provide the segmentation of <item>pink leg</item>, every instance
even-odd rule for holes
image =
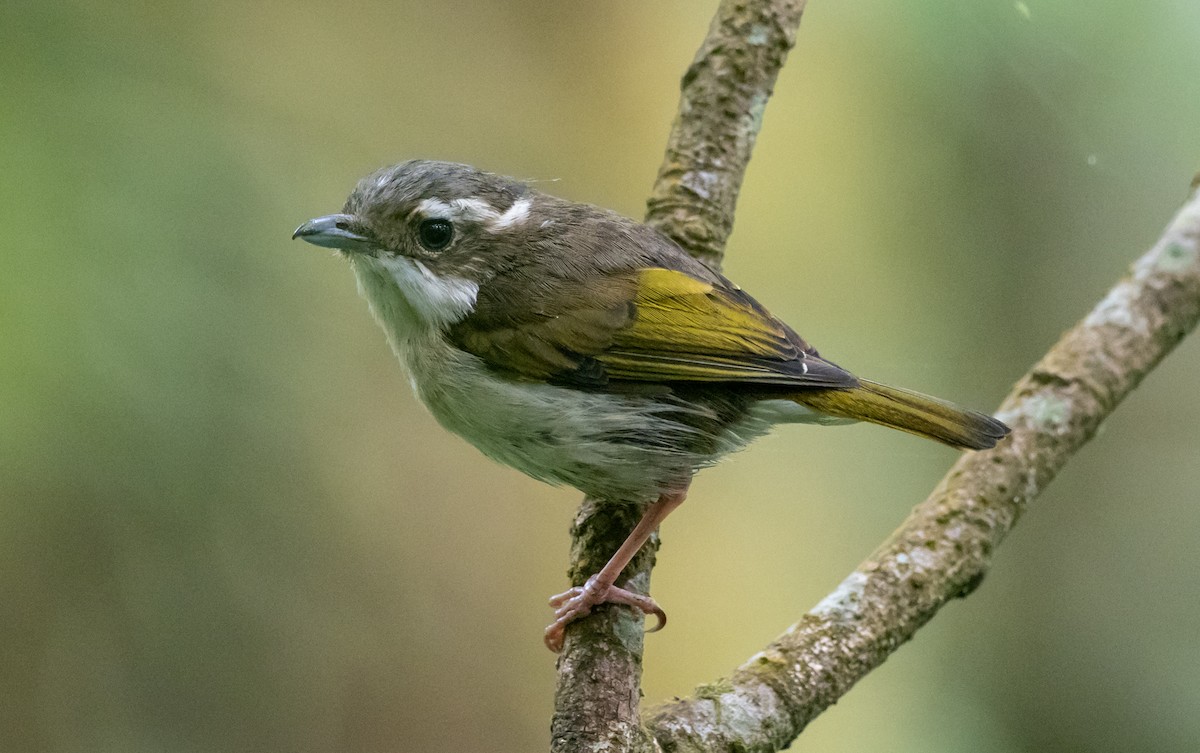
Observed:
[[[556,620],[545,629],[544,639],[548,648],[557,653],[562,651],[565,627],[572,622],[589,614],[592,608],[603,603],[616,603],[629,605],[657,618],[657,624],[648,633],[661,629],[666,623],[666,613],[648,596],[637,594],[614,585],[617,578],[659,525],[686,497],[686,491],[660,495],[658,500],[649,506],[641,519],[617,551],[600,571],[589,578],[584,586],[572,588],[550,598],[550,605],[556,608]]]

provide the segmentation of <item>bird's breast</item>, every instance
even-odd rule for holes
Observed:
[[[672,400],[580,390],[562,386],[507,378],[489,369],[480,359],[457,348],[438,335],[407,343],[399,349],[417,395],[444,427],[466,439],[488,456],[542,481],[572,486],[594,496],[641,502],[686,481],[695,467],[711,461],[709,451],[695,449],[705,443],[685,417],[702,409]]]

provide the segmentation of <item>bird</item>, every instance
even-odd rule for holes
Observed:
[[[360,291],[411,381],[414,391],[438,422],[491,458],[549,484],[571,486],[591,497],[645,506],[643,516],[607,564],[584,583],[549,599],[556,615],[542,638],[551,651],[562,651],[568,626],[604,603],[624,604],[656,618],[655,631],[665,624],[666,614],[652,597],[618,585],[622,571],[667,516],[684,501],[695,473],[760,437],[777,424],[842,424],[864,421],[908,432],[963,450],[990,449],[1010,431],[1001,421],[940,399],[858,377],[823,356],[749,294],[652,227],[603,208],[548,195],[519,180],[456,163],[417,159],[382,168],[358,181],[340,212],[303,222],[291,236],[336,251],[349,261]]]

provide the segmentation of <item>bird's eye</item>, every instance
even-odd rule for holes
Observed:
[[[426,219],[421,222],[418,228],[418,235],[421,245],[428,250],[435,251],[446,247],[453,238],[453,227],[450,221],[443,219]]]

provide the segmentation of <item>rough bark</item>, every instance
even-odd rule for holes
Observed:
[[[964,455],[924,503],[830,595],[728,678],[697,689],[692,697],[657,706],[639,720],[643,620],[628,609],[605,607],[570,628],[559,660],[552,751],[774,751],[786,747],[807,724],[908,639],[950,599],[968,594],[985,574],[994,551],[1027,506],[1124,398],[1200,319],[1200,200],[1194,194],[1156,245],[1132,266],[1130,273],[1017,384],[998,414],[1014,431],[996,450]],[[718,266],[731,229],[738,192],[774,81],[794,41],[804,1],[724,0],[683,82],[681,100],[664,161],[649,201],[646,220],[709,265]],[[577,585],[602,566],[637,520],[641,511],[626,504],[586,500],[572,528],[571,579]],[[658,541],[656,536],[625,571],[634,588],[647,589]]]
[[[795,40],[804,0],[723,1],[720,5],[705,39],[681,83],[681,99],[665,157],[648,204],[647,222],[677,241],[691,253],[716,268],[732,226],[737,196],[776,76]],[[582,750],[635,751],[656,749],[639,718],[643,618],[626,609],[601,607],[588,619],[570,627],[559,661],[551,750],[563,753]],[[619,546],[642,512],[627,503],[586,500],[573,524],[570,575],[573,584],[581,585]],[[656,535],[624,572],[635,589],[646,593],[658,542]]]
[[[647,713],[647,726],[664,751],[779,751],[800,733],[807,724],[908,639],[950,599],[967,595],[986,573],[995,550],[1029,504],[1137,385],[1200,320],[1200,196],[1193,195],[1151,250],[1144,254],[1084,319],[1066,334],[1016,385],[997,413],[1014,432],[994,450],[963,455],[933,492],[886,541],[828,596],[762,651],[749,659],[728,678],[697,690],[693,697],[662,705]]]
[[[645,221],[713,268],[720,268],[725,244],[732,230],[737,198],[775,81],[793,45],[805,5],[804,0],[738,2],[724,1],[720,6],[707,35],[682,80],[680,105],[667,144],[665,157],[649,199]]]

